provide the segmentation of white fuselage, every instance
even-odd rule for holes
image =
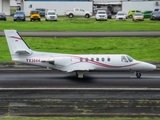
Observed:
[[[23,56],[23,53],[20,58],[19,56],[13,59],[14,61],[21,62],[29,64],[36,65],[44,67],[49,67],[47,68],[55,69],[68,72],[79,71],[89,71],[93,70],[102,71],[126,71],[150,71],[156,68],[156,66],[145,62],[137,61],[133,59],[127,55],[123,54],[101,54],[93,55],[91,54],[81,55],[63,54],[53,53],[37,52],[33,51],[33,55],[27,56]]]

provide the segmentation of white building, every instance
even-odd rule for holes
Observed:
[[[0,12],[4,12],[6,15],[10,15],[10,0],[0,0]]]
[[[25,14],[28,16],[31,10],[35,8],[45,8],[56,9],[57,14],[60,15],[64,15],[64,11],[67,10],[71,10],[76,7],[85,9],[85,10],[93,12],[93,5],[100,5],[100,6],[108,8],[108,6],[114,10],[114,11],[121,10],[127,13],[128,13],[129,10],[135,10],[135,9],[143,11],[148,10],[153,10],[157,8],[159,8],[160,10],[160,0],[63,0],[65,1],[59,0],[60,1],[56,0],[0,0],[0,12],[4,12],[6,15],[10,15],[10,9],[16,9],[18,5],[19,6],[20,6],[23,11],[24,9]]]

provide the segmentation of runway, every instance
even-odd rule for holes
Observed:
[[[138,79],[135,76],[132,72],[86,72],[84,75],[84,79],[78,79],[74,73],[67,73],[59,72],[48,70],[0,70],[0,116],[4,117],[7,116],[43,117],[78,117],[131,117],[160,117],[160,94],[159,96],[160,88],[160,72],[159,70],[151,72],[142,73],[142,78]]]
[[[58,72],[50,70],[36,70],[38,71],[31,70],[29,71],[17,70],[15,71],[0,71],[0,88],[50,88],[160,88],[160,71],[147,72],[143,73],[142,72],[142,77],[139,79],[137,79],[133,72],[88,72],[84,73],[84,78],[82,79],[78,79],[75,74],[76,73],[68,73]]]
[[[101,31],[99,32],[89,31],[81,32],[83,31],[77,32],[73,31],[65,32],[49,31],[18,31],[21,36],[24,37],[160,37],[160,31],[113,31],[115,32],[107,31]],[[0,36],[4,36],[4,32],[2,31],[0,31]]]

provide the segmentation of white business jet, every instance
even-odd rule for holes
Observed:
[[[34,65],[48,68],[66,72],[75,72],[78,78],[83,78],[83,73],[87,71],[132,71],[136,73],[137,78],[141,78],[141,71],[151,71],[157,68],[156,67],[156,66],[145,62],[139,61],[136,60],[127,55],[123,54],[73,54],[52,53],[46,52],[39,52],[31,50],[29,47],[18,33],[16,30],[4,30],[4,31],[7,41],[12,59],[14,61],[22,63],[30,64]]]

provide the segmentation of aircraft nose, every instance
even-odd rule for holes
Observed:
[[[151,64],[151,66],[152,70],[156,69],[156,66]]]
[[[147,64],[148,68],[151,70],[155,70],[156,68],[156,66],[152,64],[148,63]]]

